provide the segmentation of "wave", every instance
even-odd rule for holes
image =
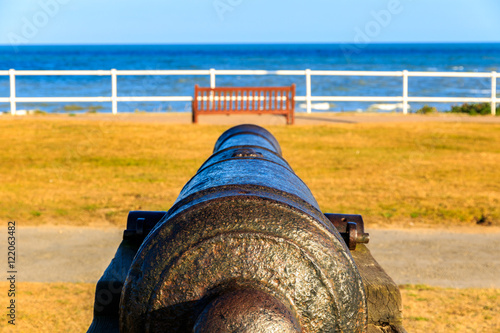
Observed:
[[[311,105],[311,109],[315,110],[326,111],[330,110],[331,107],[335,107],[335,104],[327,103],[329,102],[326,102],[322,103],[312,103]],[[302,103],[298,106],[302,109],[307,109],[307,105],[306,103]]]
[[[489,89],[471,89],[467,91],[473,94],[487,94],[487,95],[491,94],[491,90]]]
[[[402,104],[404,103],[389,103],[385,104],[373,104],[368,107],[367,111],[370,112],[375,112],[386,111],[384,112],[402,110],[404,105]],[[411,108],[409,104],[407,104],[407,108],[409,109]]]

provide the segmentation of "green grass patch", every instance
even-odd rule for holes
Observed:
[[[80,111],[86,109],[80,105],[75,105],[71,104],[73,105],[65,105],[63,106],[63,110],[67,112],[72,111]]]
[[[31,216],[35,217],[39,217],[43,214],[39,211],[31,210],[33,211],[30,211]]]
[[[489,103],[466,103],[457,106],[453,106],[450,111],[452,113],[462,113],[474,116],[477,115],[491,115],[491,104]],[[500,106],[497,106],[495,110],[496,111],[496,115],[500,115]]]

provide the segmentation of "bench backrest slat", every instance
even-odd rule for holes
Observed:
[[[195,86],[195,94],[192,105],[193,113],[193,122],[197,122],[197,116],[200,114],[220,114],[243,113],[264,113],[285,115],[287,118],[287,123],[293,123],[294,117],[294,108],[295,86],[294,84],[288,87],[222,87],[212,88]]]

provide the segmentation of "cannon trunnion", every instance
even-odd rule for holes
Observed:
[[[367,296],[363,281],[349,249],[368,241],[360,216],[332,214],[324,216],[310,191],[282,157],[280,145],[266,129],[252,125],[240,125],[227,130],[216,142],[213,154],[184,187],[169,212],[130,212],[123,240],[115,257],[97,285],[93,322],[88,332],[348,332],[366,332],[368,325]]]

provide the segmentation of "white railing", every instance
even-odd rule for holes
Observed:
[[[11,69],[7,71],[0,71],[0,76],[10,76],[10,97],[0,97],[0,103],[10,103],[11,114],[16,114],[16,103],[76,102],[111,102],[113,115],[118,113],[117,102],[155,102],[159,101],[182,102],[189,102],[193,101],[193,96],[117,96],[117,76],[172,76],[176,75],[205,76],[210,76],[210,87],[216,87],[216,75],[272,75],[305,76],[306,96],[296,96],[295,101],[305,101],[308,114],[312,108],[312,102],[320,101],[327,102],[401,102],[404,115],[408,113],[408,103],[412,102],[477,103],[491,103],[491,114],[495,115],[497,99],[496,94],[496,81],[500,74],[495,72],[431,72],[387,71],[348,71],[292,70],[277,70],[273,71],[263,70],[134,70],[39,70],[18,70]],[[111,96],[97,97],[16,97],[16,76],[111,76]],[[369,76],[402,77],[402,96],[311,96],[312,76]],[[408,96],[408,77],[441,77],[474,78],[491,78],[491,97],[442,97]]]

